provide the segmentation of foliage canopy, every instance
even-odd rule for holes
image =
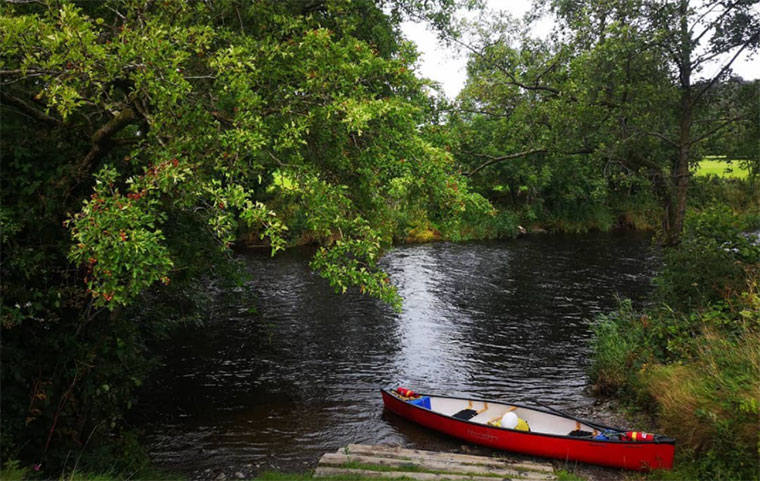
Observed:
[[[479,187],[494,190],[488,198],[506,197],[507,202],[530,205],[562,217],[570,211],[607,205],[611,199],[630,197],[633,203],[652,196],[662,210],[662,241],[672,246],[679,242],[685,217],[690,171],[705,154],[738,156],[756,164],[760,158],[757,142],[757,102],[747,100],[756,97],[760,84],[731,77],[731,65],[740,54],[756,51],[760,43],[760,19],[755,2],[705,2],[641,0],[598,2],[556,0],[541,2],[558,23],[553,34],[546,39],[532,38],[530,26],[503,13],[472,24],[469,40],[462,42],[469,53],[468,82],[452,111],[450,129],[457,141],[455,155]]]
[[[167,1],[51,2],[4,4],[0,18],[2,103],[2,218],[3,458],[19,456],[57,466],[67,450],[114,431],[145,374],[145,341],[167,332],[167,320],[188,318],[198,305],[199,277],[226,275],[233,243],[245,236],[267,245],[274,253],[293,243],[316,242],[321,246],[312,265],[340,291],[353,287],[398,306],[401,301],[387,275],[378,268],[378,259],[396,237],[403,237],[413,216],[450,222],[464,215],[490,215],[491,207],[453,170],[451,155],[425,141],[418,129],[431,111],[423,82],[414,76],[415,48],[399,36],[398,21],[411,13],[445,24],[454,2],[398,1],[385,6],[368,0],[336,1],[191,2]]]

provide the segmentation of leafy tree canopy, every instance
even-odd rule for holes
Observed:
[[[638,0],[619,2],[590,2],[579,0],[541,1],[559,23],[548,40],[532,39],[528,26],[507,16],[494,15],[472,24],[470,40],[462,43],[470,53],[468,82],[451,123],[461,149],[455,153],[478,182],[532,192],[534,196],[543,189],[543,197],[565,191],[555,205],[568,200],[579,205],[604,197],[603,191],[637,183],[651,186],[663,209],[663,238],[667,244],[677,244],[683,225],[690,168],[700,159],[710,141],[713,153],[718,145],[745,158],[758,159],[757,143],[750,139],[758,124],[753,102],[746,102],[746,95],[756,95],[757,86],[730,77],[732,63],[742,54],[756,50],[760,42],[760,19],[755,2],[706,2]]]
[[[3,457],[24,444],[23,457],[41,456],[68,442],[81,443],[94,426],[116,425],[145,371],[137,367],[148,331],[157,329],[139,322],[129,306],[161,304],[177,296],[192,304],[191,296],[182,296],[203,273],[220,274],[233,242],[248,235],[271,247],[273,254],[291,244],[313,240],[321,245],[312,264],[340,292],[352,287],[398,306],[400,301],[389,278],[376,263],[395,237],[404,237],[411,215],[451,223],[463,215],[487,214],[491,208],[482,198],[468,191],[466,180],[453,171],[451,155],[427,142],[418,132],[431,110],[423,82],[414,76],[415,48],[399,36],[398,21],[413,14],[445,26],[455,5],[451,0],[376,3],[368,0],[243,2],[231,0],[209,2],[131,1],[5,3],[0,20],[3,155],[2,206],[3,446]]]

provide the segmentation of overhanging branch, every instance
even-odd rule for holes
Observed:
[[[34,107],[31,103],[2,91],[0,91],[0,98],[3,102],[16,108],[20,111],[39,121],[52,126],[57,126],[61,125],[61,121],[53,117]]]
[[[537,149],[532,149],[502,156],[494,156],[482,155],[485,157],[489,157],[489,160],[485,162],[471,171],[464,175],[469,178],[484,168],[496,163],[507,160],[523,157],[534,154],[539,153],[544,153],[548,150],[544,148],[535,148]]]

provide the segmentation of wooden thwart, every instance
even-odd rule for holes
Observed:
[[[392,479],[404,477],[421,481],[434,480],[450,480],[493,481],[497,479],[508,479],[532,481],[556,480],[551,464],[526,461],[515,462],[507,459],[407,449],[398,447],[361,445],[352,444],[333,453],[327,453],[320,460],[314,476],[319,477],[341,475],[351,476],[357,479],[382,477]]]
[[[492,425],[497,421],[503,418],[503,414],[500,415],[495,417],[488,421],[487,424]],[[515,410],[519,407],[515,406],[511,406],[504,414]]]

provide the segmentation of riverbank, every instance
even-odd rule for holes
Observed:
[[[494,450],[474,445],[466,445],[462,444],[451,453],[481,456],[506,456],[514,460],[549,462],[553,466],[558,480],[563,481],[618,481],[623,478],[638,479],[646,478],[647,474],[581,463],[569,463],[558,460],[549,460]],[[653,431],[654,419],[640,411],[636,412],[630,410],[616,400],[608,398],[598,398],[591,404],[567,408],[568,412],[580,418],[594,420],[607,425],[626,427],[639,430]],[[312,475],[315,465],[308,470],[301,473],[286,473],[271,471],[261,473],[253,477],[253,481],[295,481],[312,479]],[[237,476],[225,473],[209,479],[219,481],[235,480]],[[319,479],[342,481],[353,481],[358,478],[336,476]]]
[[[691,217],[681,245],[666,252],[664,269],[656,279],[655,304],[642,311],[625,302],[597,325],[591,376],[597,391],[626,400],[626,404],[655,415],[657,429],[677,439],[676,477],[700,479],[757,479],[760,473],[757,449],[760,433],[757,422],[760,411],[757,398],[760,386],[760,249],[755,236],[746,233],[759,227],[757,215],[738,215],[724,206],[718,206]]]
[[[482,447],[475,445],[463,444],[448,453],[489,457],[507,458],[515,462],[529,462],[550,463],[554,468],[556,479],[564,481],[618,481],[622,478],[631,477],[643,478],[647,475],[628,471],[581,463],[569,463],[558,460],[531,457]],[[601,423],[616,426],[627,427],[639,430],[652,430],[654,420],[640,412],[632,412],[613,399],[597,399],[594,403],[567,409],[569,413],[584,419],[592,419]],[[270,471],[259,474],[253,477],[254,481],[287,481],[312,479],[312,474],[316,464],[308,470],[299,474]],[[239,475],[225,473],[209,480],[224,481],[239,479]],[[320,479],[345,481],[360,479],[353,477],[334,476]]]
[[[586,464],[572,464],[557,460],[548,460],[493,450],[473,445],[462,444],[446,452],[466,455],[507,457],[516,462],[550,462],[559,481],[617,481],[621,479],[663,479],[685,479],[678,474],[689,473],[688,467],[676,465],[672,474],[656,473],[650,475]],[[318,462],[316,458],[299,472],[279,471],[275,464],[249,463],[242,466],[237,465],[217,470],[208,469],[196,472],[188,477],[159,471],[147,471],[136,479],[158,479],[166,481],[178,481],[182,480],[201,481],[304,481],[312,479]],[[640,411],[634,412],[616,400],[597,398],[593,403],[580,406],[565,408],[568,412],[582,418],[592,419],[608,425],[634,428],[640,430],[652,430],[655,420]],[[98,474],[75,472],[65,477],[65,481],[105,481],[121,479],[128,479],[111,473]],[[2,470],[0,478],[9,481],[21,481],[29,476],[29,469],[9,469]],[[334,475],[318,478],[327,481],[357,481],[358,477]]]

